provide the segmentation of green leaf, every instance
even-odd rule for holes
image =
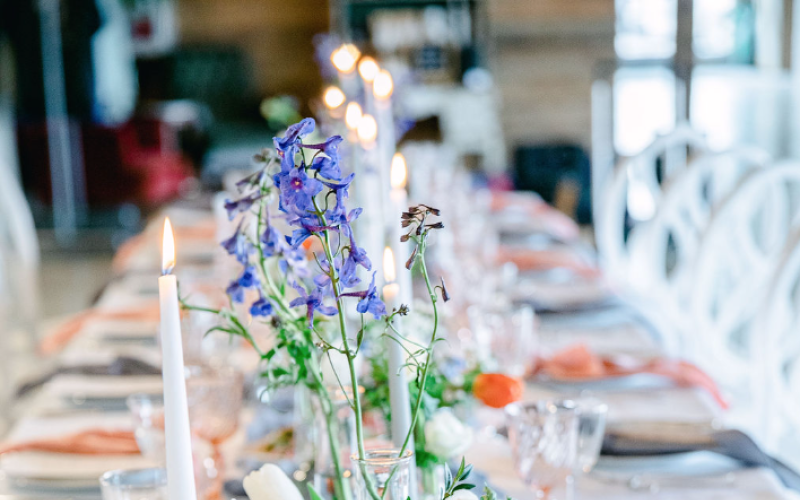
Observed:
[[[496,493],[487,486],[485,486],[484,489],[484,495],[481,496],[481,500],[497,500]]]
[[[468,464],[464,470],[463,474],[461,476],[461,480],[464,480],[468,478],[471,473],[473,469],[473,465],[472,464]]]
[[[449,466],[445,465],[444,469],[445,479],[445,489],[446,491],[450,491],[453,484],[453,480],[452,471],[451,471]]]
[[[362,344],[364,339],[365,329],[366,328],[362,328],[358,331],[357,335],[356,350],[360,350]]]
[[[453,491],[462,490],[470,490],[475,488],[476,487],[474,484],[466,483],[460,483],[453,488]]]
[[[311,500],[324,500],[322,496],[317,492],[311,483],[312,482],[308,482],[307,485],[309,493]]]

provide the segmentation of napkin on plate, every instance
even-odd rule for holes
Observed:
[[[42,340],[39,345],[39,352],[44,355],[50,355],[59,351],[77,335],[90,321],[99,320],[149,321],[157,322],[159,318],[159,311],[157,302],[148,302],[150,303],[135,308],[121,309],[90,309],[77,314],[61,324]]]
[[[705,373],[693,364],[684,361],[664,358],[655,358],[643,360],[628,356],[599,356],[591,351],[583,344],[577,344],[556,353],[552,357],[538,360],[533,374],[543,375],[557,381],[580,381],[597,380],[641,374],[650,374],[664,377],[683,387],[699,387],[708,392],[722,409],[727,408],[727,404],[715,382]]]
[[[54,453],[89,455],[125,455],[140,454],[133,431],[127,430],[89,429],[74,433],[46,438],[0,444],[0,455],[16,452],[31,451]]]

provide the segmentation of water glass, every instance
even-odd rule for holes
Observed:
[[[516,471],[526,484],[534,490],[536,498],[554,500],[554,491],[564,485],[564,498],[572,498],[572,473],[576,463],[578,436],[579,414],[575,404],[570,401],[540,401],[535,403],[509,405],[506,409],[510,441]]]
[[[597,463],[602,446],[605,430],[608,407],[605,403],[595,398],[587,397],[575,400],[579,415],[576,472],[585,474],[590,472]]]
[[[357,500],[372,500],[371,489],[375,492],[384,500],[407,500],[411,494],[411,471],[414,466],[414,456],[412,451],[408,450],[400,457],[399,450],[389,449],[367,450],[364,460],[360,460],[356,454],[351,457],[356,473],[356,480],[355,487]]]
[[[106,472],[99,480],[101,487],[103,500],[167,500],[167,485],[165,469],[157,468],[129,470],[118,470]]]
[[[528,305],[510,305],[505,307],[499,307],[487,309],[481,306],[472,306],[469,311],[470,323],[479,343],[484,344],[490,351],[495,365],[493,369],[498,372],[514,377],[523,377],[531,363],[536,346],[535,317],[533,308]]]

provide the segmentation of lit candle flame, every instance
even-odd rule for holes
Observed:
[[[377,127],[377,123],[374,117],[368,114],[364,114],[359,122],[357,131],[359,139],[363,145],[369,145],[375,142],[378,132]]]
[[[380,68],[377,63],[372,57],[367,56],[362,58],[358,65],[358,71],[364,81],[368,83],[372,83],[375,79],[380,70]]]
[[[390,247],[385,247],[383,258],[383,264],[384,278],[386,283],[389,284],[395,281],[396,277],[395,262],[392,250]]]
[[[391,187],[394,189],[401,189],[405,188],[407,179],[407,166],[403,155],[399,152],[394,154],[391,162],[390,179]]]
[[[373,93],[376,98],[385,100],[392,96],[393,90],[393,80],[390,73],[384,69],[379,71],[374,80],[373,85]]]
[[[325,90],[323,98],[325,105],[330,109],[334,109],[340,107],[344,102],[346,98],[342,90],[335,86],[330,86]]]
[[[362,110],[359,104],[355,102],[350,102],[347,106],[345,114],[345,119],[346,125],[349,130],[357,130],[360,122],[362,118]]]
[[[360,52],[357,47],[351,44],[344,44],[336,49],[331,55],[331,61],[338,71],[346,74],[353,71],[360,56]]]
[[[171,273],[175,265],[175,245],[173,232],[169,217],[165,218],[162,251],[162,274],[167,275]]]

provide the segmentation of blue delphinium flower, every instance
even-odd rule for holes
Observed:
[[[295,156],[299,150],[299,145],[301,138],[313,132],[315,125],[315,121],[311,118],[306,118],[300,122],[289,127],[282,138],[274,137],[274,143],[279,155],[281,159],[281,173],[287,173],[295,168]]]
[[[248,262],[249,255],[252,251],[253,247],[241,230],[242,229],[243,221],[241,221],[238,226],[232,237],[221,242],[222,247],[226,250],[229,255],[234,255],[238,262],[246,265]]]
[[[282,172],[275,175],[274,180],[276,185],[280,191],[280,205],[281,209],[287,212],[302,215],[315,210],[313,202],[314,197],[322,191],[323,185],[320,181],[308,176],[303,168],[293,168],[287,172]]]
[[[226,200],[224,206],[227,211],[229,220],[233,220],[238,214],[248,211],[253,205],[253,204],[264,196],[260,193],[254,193],[237,200]]]
[[[268,225],[260,237],[264,254],[264,257],[272,257],[281,251],[283,242],[280,234],[273,226]]]
[[[312,330],[314,326],[314,316],[316,312],[329,316],[337,315],[338,311],[337,308],[332,306],[327,306],[323,304],[323,291],[319,288],[314,288],[310,294],[301,286],[294,282],[292,286],[297,290],[300,296],[289,303],[290,307],[296,307],[307,306],[307,318],[309,322],[309,326]]]
[[[273,306],[260,292],[259,299],[252,304],[250,310],[250,314],[253,316],[260,316],[265,317],[269,316],[273,314]]]
[[[358,292],[353,292],[343,293],[342,296],[349,296],[362,298],[357,305],[357,311],[362,314],[368,313],[372,313],[375,319],[378,319],[387,314],[386,308],[384,303],[378,296],[375,284],[375,272],[373,272],[371,282],[367,290]]]
[[[309,145],[301,146],[308,149],[317,149],[322,151],[326,156],[317,156],[311,164],[311,168],[319,171],[320,175],[327,179],[337,181],[341,180],[342,172],[339,164],[340,160],[339,146],[343,140],[342,136],[337,135],[329,138],[323,144]]]
[[[299,122],[288,127],[283,138],[274,138],[274,144],[279,151],[284,151],[298,143],[301,138],[313,132],[315,128],[315,120],[312,118],[305,118]]]
[[[295,277],[302,278],[307,278],[310,274],[303,249],[288,247],[283,250],[282,254],[283,258],[279,260],[279,268],[284,275],[285,275],[291,272]]]
[[[256,268],[252,266],[247,266],[243,271],[241,276],[237,280],[238,284],[243,288],[253,288],[259,286],[259,280],[257,274]]]
[[[365,250],[357,246],[351,230],[349,231],[350,245],[347,260],[352,262],[355,265],[361,265],[365,270],[369,271],[373,268],[371,262]]]
[[[233,302],[238,303],[244,302],[244,288],[239,284],[238,280],[237,280],[230,283],[230,284],[226,289],[226,293],[230,298]]]

